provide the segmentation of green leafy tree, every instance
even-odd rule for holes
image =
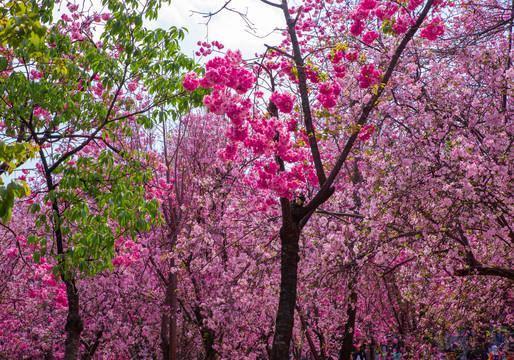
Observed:
[[[41,58],[43,53],[39,51],[42,44],[42,39],[46,35],[47,28],[40,23],[40,16],[45,13],[33,11],[31,4],[20,1],[12,1],[0,6],[0,46],[12,49],[26,48],[28,51],[26,55],[30,57]],[[16,143],[6,143],[0,140],[0,175],[6,173],[10,175],[15,169],[29,159],[35,157],[38,147],[34,144],[24,143],[20,143],[21,139],[16,139]],[[4,224],[9,221],[12,215],[12,209],[14,205],[14,199],[30,195],[30,191],[25,181],[21,180],[15,180],[4,186],[3,180],[0,179],[0,218]],[[5,69],[8,62],[8,58],[4,56],[0,56],[0,68]]]
[[[62,279],[66,285],[68,312],[66,327],[65,359],[77,359],[83,325],[79,309],[80,293],[75,281],[77,277],[94,274],[112,267],[115,239],[121,236],[134,236],[149,229],[150,224],[160,221],[159,202],[147,194],[147,185],[152,173],[146,169],[152,157],[137,150],[132,143],[137,142],[145,131],[174,111],[182,111],[201,99],[201,95],[185,96],[181,85],[183,73],[198,70],[193,61],[180,53],[179,43],[185,31],[177,28],[149,30],[143,26],[143,19],[155,19],[160,2],[104,1],[105,13],[94,13],[89,5],[67,3],[68,10],[60,20],[45,27],[40,23],[49,18],[47,10],[21,2],[13,2],[2,8],[2,47],[0,53],[0,90],[4,95],[0,104],[3,137],[6,143],[32,144],[37,152],[37,165],[32,174],[35,179],[29,211],[36,217],[35,230],[28,240],[41,249],[34,255],[37,262],[42,256],[53,256],[56,260],[54,275]],[[10,189],[12,195],[6,205],[13,205],[12,196],[28,195],[28,189],[17,181]],[[22,151],[10,144],[15,153],[13,157],[23,162],[28,149]]]
[[[0,142],[0,162],[3,162],[0,166],[0,173],[6,173],[11,174],[19,165],[24,163],[27,159],[35,157],[38,147],[27,143],[21,143],[7,144],[1,141]],[[3,181],[0,177],[0,218],[4,224],[8,222],[12,215],[12,210],[15,198],[21,198],[30,195],[30,190],[24,180],[13,180],[5,187]]]

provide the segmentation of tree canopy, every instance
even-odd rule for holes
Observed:
[[[0,182],[0,357],[10,359],[273,359],[349,359],[356,348],[365,346],[366,357],[417,359],[464,356],[486,351],[488,345],[514,346],[514,251],[512,55],[514,4],[501,0],[361,0],[326,0],[278,1],[259,0],[283,15],[281,43],[266,45],[255,59],[244,59],[238,49],[225,49],[222,39],[199,41],[196,61],[181,52],[185,28],[148,29],[167,2],[145,1],[68,2],[55,11],[56,3],[18,0],[0,6],[0,163],[0,172],[10,174],[7,186]],[[228,1],[220,10],[237,12]]]

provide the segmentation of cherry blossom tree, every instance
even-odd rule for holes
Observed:
[[[395,4],[386,4],[374,10],[378,5],[375,1],[365,1],[355,7],[339,3],[306,2],[305,7],[289,8],[287,1],[277,3],[263,1],[283,12],[287,28],[285,39],[281,47],[272,47],[270,57],[277,55],[283,58],[282,65],[290,74],[294,91],[299,93],[301,107],[291,117],[290,124],[279,117],[279,112],[292,113],[295,100],[289,95],[277,91],[273,77],[270,81],[272,94],[267,114],[251,114],[251,101],[242,97],[255,83],[254,75],[242,66],[239,53],[228,52],[226,57],[210,60],[206,65],[206,76],[200,80],[187,77],[184,85],[192,90],[199,85],[213,88],[214,92],[204,98],[204,104],[213,113],[227,116],[232,123],[226,135],[231,141],[222,155],[227,160],[234,159],[240,146],[247,148],[265,159],[255,170],[256,186],[272,190],[280,199],[282,223],[280,232],[281,246],[281,287],[271,359],[288,358],[294,322],[298,278],[299,242],[302,230],[315,211],[321,207],[335,192],[334,183],[359,137],[365,141],[374,128],[366,125],[370,115],[378,103],[405,49],[425,20],[433,5],[433,0],[423,5],[417,2],[402,10]],[[361,34],[370,27],[361,41],[369,45],[378,38],[381,25],[387,45],[364,54],[366,62],[352,66],[359,89],[351,108],[350,133],[334,157],[331,152],[324,160],[320,147],[325,145],[318,138],[316,128],[318,118],[313,115],[313,109],[333,109],[343,90],[341,84],[353,90],[351,75],[347,76],[348,82],[334,80],[347,77],[345,66],[335,65],[342,57],[333,56],[335,68],[332,64],[325,75],[318,66],[327,64],[316,59],[323,56],[323,51],[344,52],[348,45],[339,45],[337,35],[342,36],[349,46],[360,49]],[[444,31],[438,18],[427,23],[420,35],[433,40]],[[357,60],[361,51],[357,50],[345,56],[348,63]],[[314,23],[311,13],[327,23],[322,27]],[[316,99],[310,99],[309,90],[318,92]],[[332,82],[322,82],[323,77],[333,76]],[[265,64],[260,65],[269,74],[273,71]],[[294,147],[294,138],[301,136],[301,141]],[[334,30],[333,39],[325,31]],[[303,123],[299,128],[295,122],[301,119]],[[299,40],[299,35],[309,37],[305,40]],[[371,19],[377,19],[379,28]],[[395,22],[391,20],[396,13]]]
[[[7,89],[2,108],[4,135],[12,142],[35,142],[40,161],[19,178],[32,187],[31,197],[13,202],[13,218],[1,231],[0,354],[53,358],[128,358],[283,359],[307,355],[317,359],[349,359],[355,344],[367,344],[371,356],[388,347],[418,360],[435,356],[451,336],[465,336],[470,345],[487,340],[488,332],[514,324],[512,281],[512,141],[511,101],[512,3],[474,1],[300,1],[295,6],[266,0],[271,10],[282,11],[285,21],[284,42],[271,46],[253,63],[245,62],[238,51],[230,50],[218,57],[208,56],[225,50],[219,41],[199,42],[199,54],[208,58],[203,73],[177,51],[181,30],[149,31],[142,27],[143,12],[132,4],[110,3],[109,13],[93,14],[71,3],[60,21],[49,27],[41,43],[2,48],[6,61],[1,85]],[[201,98],[209,113],[189,107]],[[93,32],[94,26],[104,29],[99,43]],[[154,17],[158,8],[150,7],[147,16]],[[34,57],[36,46],[46,58]]]

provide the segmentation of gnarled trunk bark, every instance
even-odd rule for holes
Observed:
[[[353,344],[355,324],[356,317],[356,313],[357,293],[353,289],[350,283],[350,293],[348,305],[347,310],[347,315],[348,319],[345,325],[344,332],[343,342],[341,346],[339,356],[339,360],[350,360],[350,357],[353,350]]]
[[[176,272],[172,272],[169,274],[170,306],[169,332],[169,360],[177,360],[177,309],[178,305],[177,296],[177,283],[178,281]],[[174,261],[172,258],[172,269],[174,266]]]
[[[68,313],[65,328],[66,333],[65,348],[65,360],[75,360],[78,358],[78,354],[80,343],[80,336],[83,330],[83,323],[79,309],[79,294],[74,279],[67,279],[65,280],[68,305]]]
[[[289,359],[289,349],[291,341],[294,322],[294,315],[297,291],[297,287],[299,254],[299,245],[300,229],[298,224],[294,222],[285,220],[280,232],[281,246],[281,274],[280,295],[276,321],[276,329],[273,341],[271,360],[280,360]]]
[[[168,277],[166,286],[165,309],[169,309],[169,313],[165,310],[162,315],[161,320],[161,342],[160,346],[163,354],[163,360],[177,360],[177,302],[177,274],[170,271]],[[174,266],[174,260],[172,259],[170,266],[172,269]]]

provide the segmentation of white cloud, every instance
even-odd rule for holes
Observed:
[[[190,56],[198,49],[196,41],[218,41],[224,44],[226,49],[240,49],[244,58],[252,58],[255,53],[261,53],[265,51],[265,43],[271,45],[277,45],[282,41],[281,31],[274,31],[278,29],[285,29],[285,23],[281,9],[269,6],[258,0],[232,0],[226,7],[247,15],[251,28],[240,15],[232,11],[224,9],[209,19],[198,13],[216,13],[228,0],[187,0],[185,1],[176,1],[161,9],[157,27],[166,28],[171,26],[184,27],[188,29],[189,33],[182,44],[183,52]]]

